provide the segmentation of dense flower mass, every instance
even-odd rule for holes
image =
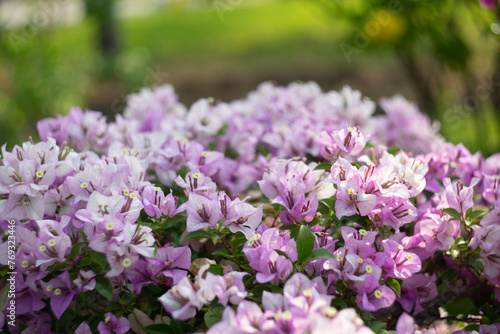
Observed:
[[[189,108],[181,104],[170,84],[131,95],[124,113],[109,123],[101,113],[72,108],[68,115],[39,121],[40,143],[32,140],[9,149],[4,144],[0,161],[0,227],[4,234],[0,244],[1,273],[0,328],[11,333],[93,332],[110,333],[204,332],[213,333],[327,333],[334,329],[342,333],[381,333],[395,329],[399,333],[471,331],[482,333],[500,333],[500,153],[488,158],[447,142],[439,135],[439,126],[401,96],[381,100],[379,105],[385,113],[374,115],[376,104],[349,87],[324,93],[315,83],[293,83],[284,88],[264,83],[243,99],[227,103],[202,98]]]

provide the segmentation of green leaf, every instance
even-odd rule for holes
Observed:
[[[313,260],[314,259],[324,258],[331,259],[335,259],[335,258],[332,252],[329,250],[325,248],[318,248],[313,250],[307,259],[309,261]]]
[[[318,207],[317,212],[321,213],[322,216],[328,216],[330,215],[332,210],[330,208],[327,204],[322,201],[320,201]]]
[[[264,285],[259,285],[255,287],[251,290],[252,293],[255,297],[260,298],[262,297],[264,291],[269,291],[270,289],[270,285],[269,283]]]
[[[173,331],[173,333],[178,334],[183,334],[186,332],[185,327],[185,322],[180,320],[172,319],[170,325]]]
[[[220,255],[220,256],[228,258],[232,258],[233,257],[228,250],[224,248],[220,248],[211,253],[211,255],[216,256]]]
[[[122,305],[121,305],[118,303],[112,303],[110,304],[106,307],[105,312],[115,311],[122,310]]]
[[[78,254],[79,254],[81,249],[85,244],[85,242],[79,242],[75,244],[74,245],[71,250],[69,258],[72,260],[74,260]]]
[[[479,331],[479,325],[477,324],[472,324],[467,326],[463,329],[466,331]]]
[[[142,328],[143,331],[147,334],[163,334],[167,333],[170,334],[175,333],[171,327],[169,325],[165,324],[154,324]]]
[[[172,227],[178,223],[179,222],[187,219],[185,215],[183,214],[178,214],[173,217],[166,220],[164,224],[161,226],[164,228],[168,228]]]
[[[84,234],[83,230],[79,230],[79,233],[82,238],[84,241],[85,242],[87,241],[87,237],[85,233]]]
[[[391,147],[393,148],[389,148],[387,151],[389,154],[394,155],[395,155],[401,151],[402,151],[402,149],[395,147]]]
[[[241,232],[237,232],[231,241],[232,250],[236,253],[239,249],[241,247],[247,242],[247,239],[245,235]]]
[[[92,251],[90,254],[91,260],[100,266],[100,267],[104,269],[106,267],[107,263],[107,259],[105,254],[98,252]]]
[[[58,332],[63,330],[70,322],[71,324],[76,317],[76,316],[73,311],[69,308],[62,314],[62,315],[60,319],[57,321],[56,322],[56,329]],[[68,330],[67,327],[66,330]]]
[[[113,288],[111,283],[110,280],[104,277],[100,277],[96,278],[96,284],[95,289],[104,297],[109,300],[112,299],[113,295]]]
[[[207,147],[208,150],[211,151],[215,151],[217,147],[218,143],[215,141],[213,141],[209,143]]]
[[[313,169],[316,170],[326,170],[330,171],[332,166],[331,164],[327,162],[324,162],[319,164]]]
[[[382,322],[378,321],[373,321],[369,326],[373,331],[380,330],[385,330],[386,328],[386,324]]]
[[[446,303],[443,307],[449,314],[451,316],[465,315],[464,316],[471,314],[475,314],[479,312],[476,308],[473,301],[469,298],[456,298]]]
[[[466,217],[472,220],[473,219],[475,219],[481,217],[487,213],[486,211],[485,211],[478,210],[474,211],[469,215]]]
[[[215,230],[213,230],[210,237],[214,245],[218,244],[222,237],[220,233],[219,235],[219,232]]]
[[[348,307],[346,303],[343,299],[339,298],[336,298],[332,300],[332,306],[336,306],[339,309],[343,309]]]
[[[393,290],[394,290],[399,298],[401,297],[401,291],[400,282],[397,280],[391,277],[386,280],[387,285]]]
[[[84,267],[90,265],[92,263],[92,259],[90,257],[86,257],[81,260],[80,259],[79,266],[80,267]]]
[[[310,229],[306,226],[302,225],[299,230],[298,235],[296,240],[297,248],[298,262],[301,262],[307,258],[311,253],[313,249],[315,239],[313,234]]]
[[[211,309],[205,313],[204,318],[206,324],[209,328],[213,326],[216,323],[220,321],[222,313],[224,309],[224,308],[220,306],[212,309]]]
[[[211,273],[219,276],[223,276],[224,275],[222,266],[215,264],[211,264],[208,270]]]
[[[474,257],[470,260],[470,264],[478,273],[482,273],[484,270],[484,264],[483,260],[479,257]]]
[[[203,230],[198,230],[185,235],[187,236],[183,239],[184,241],[192,239],[200,239],[205,238],[210,239],[211,237],[211,233],[208,232]]]
[[[324,203],[327,206],[333,211],[335,210],[335,202],[336,202],[335,198],[328,198],[321,200],[320,203]]]
[[[473,208],[472,207],[470,208],[466,211],[466,215],[465,215],[467,219],[473,211]]]
[[[449,215],[458,220],[460,220],[462,219],[460,215],[455,209],[451,208],[444,208],[446,209],[442,209],[441,212],[449,214]]]
[[[290,230],[290,237],[296,240],[297,240],[298,234],[300,229],[300,225],[293,225],[293,226]]]
[[[291,260],[288,255],[284,252],[278,249],[274,249],[274,251],[275,251],[280,255],[286,257],[286,258]]]

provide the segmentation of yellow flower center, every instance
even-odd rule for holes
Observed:
[[[122,263],[124,267],[129,267],[131,264],[131,260],[128,258],[124,258],[126,259],[123,259]]]
[[[322,308],[323,312],[323,313],[327,315],[329,317],[334,317],[337,313],[337,309],[333,307],[326,307],[326,306]]]
[[[61,290],[58,288],[54,290],[54,292],[56,296],[61,294]]]
[[[261,237],[261,235],[260,234],[256,234],[249,239],[249,244],[250,246],[254,244],[253,243]]]

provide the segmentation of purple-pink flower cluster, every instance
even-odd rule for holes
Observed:
[[[374,115],[376,104],[347,86],[340,91],[322,92],[316,83],[294,83],[282,88],[265,82],[245,98],[227,103],[203,98],[188,108],[180,103],[171,85],[144,90],[130,96],[124,112],[111,123],[99,112],[72,108],[67,115],[41,120],[37,125],[42,142],[30,141],[9,149],[2,145],[0,161],[0,227],[5,235],[0,242],[1,276],[14,268],[16,316],[27,332],[126,333],[156,331],[190,331],[254,333],[323,333],[332,331],[370,333],[393,329],[399,334],[431,331],[426,319],[454,321],[453,330],[476,329],[481,333],[498,333],[500,297],[500,154],[486,158],[462,146],[448,143],[439,135],[439,127],[401,96],[379,101],[384,114]],[[0,329],[8,325],[7,298],[1,298]],[[457,313],[454,302],[478,308]],[[14,220],[15,238],[7,234]],[[390,321],[384,311],[400,320]]]

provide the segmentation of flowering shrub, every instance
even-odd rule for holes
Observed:
[[[315,83],[295,84],[280,88],[266,82],[245,98],[228,104],[202,98],[188,109],[179,103],[171,85],[130,95],[125,112],[110,123],[98,112],[72,108],[68,115],[39,121],[41,143],[27,142],[8,151],[4,144],[0,164],[0,226],[5,234],[0,249],[2,282],[0,324],[6,332],[41,333],[73,331],[77,333],[172,333],[195,332],[222,333],[327,333],[334,329],[341,333],[380,333],[395,329],[402,334],[441,330],[463,330],[497,334],[500,329],[500,154],[485,159],[480,153],[472,154],[464,147],[445,142],[438,129],[416,106],[399,96],[379,101],[384,113],[374,115],[376,104],[350,88],[323,93]]]

